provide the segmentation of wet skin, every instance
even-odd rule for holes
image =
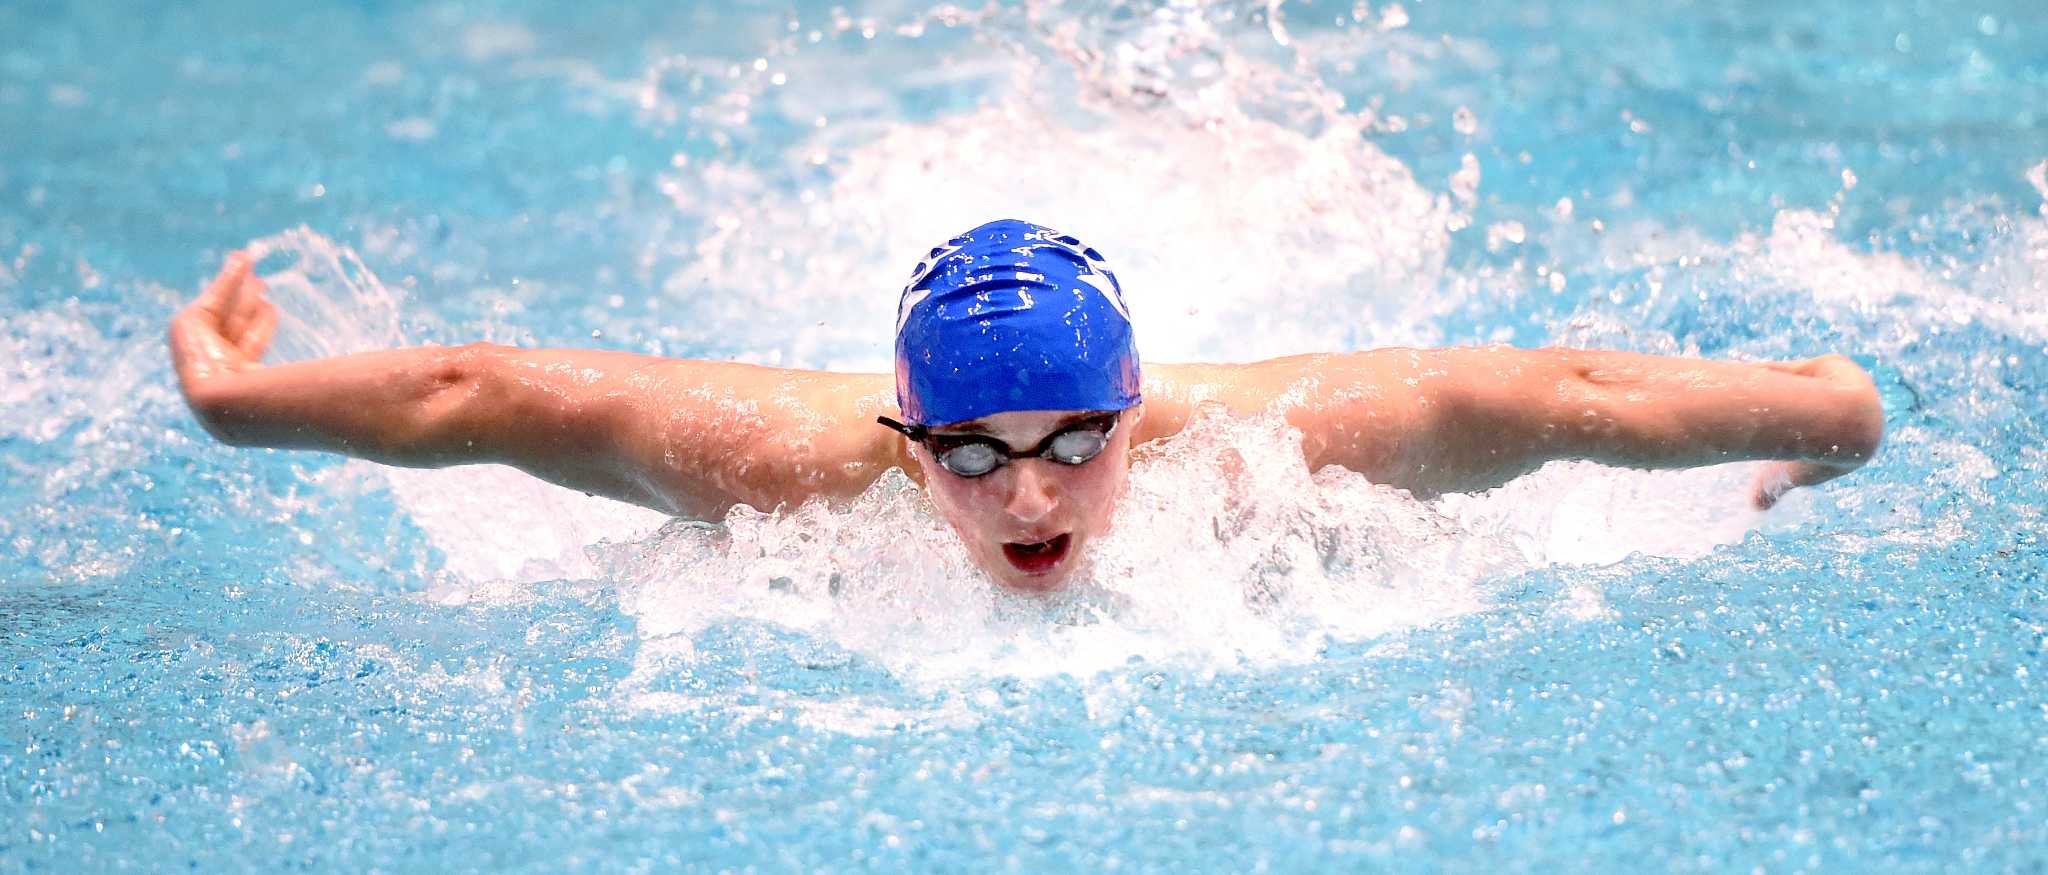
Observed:
[[[1132,439],[1143,419],[1143,406],[1122,412],[1106,446],[1096,457],[1076,466],[1041,458],[1019,458],[981,477],[962,477],[944,469],[922,444],[909,443],[909,450],[935,507],[961,538],[972,559],[1002,586],[1025,591],[1051,591],[1063,585],[1080,565],[1087,545],[1109,528],[1116,503],[1126,483]],[[1014,450],[1036,446],[1049,435],[1093,413],[1089,411],[1028,411],[999,413],[973,422],[932,429],[935,435],[959,433],[993,436]]]
[[[1041,592],[1069,579],[1089,542],[1106,530],[1126,476],[1130,447],[1175,435],[1204,408],[1245,416],[1279,416],[1300,431],[1304,461],[1312,470],[1337,465],[1423,497],[1491,488],[1554,460],[1581,459],[1634,468],[1671,468],[1763,459],[1746,498],[1763,510],[1789,489],[1840,478],[1875,456],[1884,431],[1883,409],[1870,375],[1840,354],[1793,362],[1728,362],[1599,350],[1511,348],[1387,349],[1300,355],[1242,364],[1148,364],[1141,408],[1127,413],[1108,449],[1081,467],[1023,458],[980,479],[961,478],[941,469],[920,446],[875,423],[876,416],[898,417],[892,375],[831,373],[588,350],[527,350],[488,344],[400,349],[268,366],[262,361],[279,318],[245,255],[236,252],[205,291],[171,321],[170,348],[185,400],[208,432],[228,444],[329,451],[410,467],[505,463],[557,484],[687,517],[716,521],[739,503],[765,509],[857,496],[893,467],[922,484],[976,562],[1002,585]],[[1016,449],[1034,446],[1073,413],[1002,413],[975,423]]]

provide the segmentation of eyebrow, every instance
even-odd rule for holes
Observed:
[[[927,432],[936,438],[957,435],[974,435],[994,437],[994,434],[985,421],[977,419],[962,423],[947,426],[942,430],[932,430]],[[1077,423],[1107,415],[1116,411],[1086,411],[1068,415],[1058,421],[1048,433],[1056,432]]]

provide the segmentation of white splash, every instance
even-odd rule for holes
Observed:
[[[1230,39],[1218,19],[1237,13],[1214,4],[1177,4],[1134,23],[1054,4],[1029,4],[1019,28],[988,26],[979,35],[1012,54],[1007,71],[985,57],[920,73],[922,84],[994,91],[980,106],[928,121],[823,125],[827,103],[829,77],[800,72],[788,87],[761,93],[790,118],[819,118],[820,127],[788,147],[783,172],[723,161],[682,161],[661,183],[678,214],[672,232],[649,246],[642,263],[686,309],[676,342],[740,343],[748,360],[846,369],[887,369],[890,307],[916,260],[935,244],[994,217],[1025,218],[1078,235],[1106,253],[1137,320],[1140,350],[1155,361],[1199,358],[1243,361],[1312,349],[1433,341],[1435,317],[1456,306],[1456,297],[1436,294],[1451,231],[1463,221],[1459,203],[1420,184],[1409,170],[1362,135],[1374,123],[1371,112],[1349,114],[1297,55]],[[684,113],[678,101],[643,95],[643,110],[662,120]],[[828,179],[810,170],[817,155],[831,155]],[[876,97],[857,90],[863,102],[839,112],[860,116]],[[804,72],[802,54],[780,61]],[[1013,29],[1038,37],[1021,44]]]
[[[682,306],[665,341],[684,351],[714,336],[753,360],[827,369],[886,369],[896,291],[919,255],[957,231],[997,216],[1037,219],[1079,235],[1107,253],[1126,291],[1148,359],[1244,360],[1314,350],[1434,342],[1441,317],[1499,280],[1446,268],[1449,242],[1479,200],[1480,164],[1471,155],[1437,192],[1365,136],[1392,123],[1364,110],[1348,115],[1316,73],[1355,37],[1290,32],[1284,45],[1253,51],[1223,35],[1212,6],[1198,4],[1115,31],[1068,26],[1056,4],[1027,4],[1040,43],[917,73],[920,85],[1009,85],[977,106],[919,122],[888,121],[890,93],[830,79],[820,60],[780,49],[751,73],[701,59],[658,63],[629,98],[653,128],[686,122],[743,127],[763,104],[818,125],[775,163],[678,159],[660,183],[675,210],[637,265]],[[1090,675],[1137,658],[1213,669],[1311,658],[1329,640],[1357,640],[1436,623],[1486,606],[1488,581],[1537,565],[1609,563],[1633,553],[1695,557],[1757,529],[1810,523],[1816,500],[1802,490],[1766,517],[1746,508],[1747,465],[1655,474],[1560,463],[1493,493],[1422,503],[1343,471],[1305,472],[1293,436],[1275,423],[1208,421],[1138,460],[1116,532],[1093,547],[1087,578],[1051,601],[996,592],[909,481],[894,473],[845,508],[815,503],[778,516],[740,510],[719,526],[662,521],[500,470],[389,471],[398,498],[444,553],[456,580],[433,595],[446,600],[518,598],[493,580],[596,574],[614,582],[643,639],[634,684],[649,687],[694,659],[693,636],[722,620],[755,619],[804,632],[882,663],[904,678],[941,686],[964,675]],[[1703,270],[1740,291],[1802,294],[1820,306],[1877,315],[1902,303],[1901,326],[1934,312],[2042,330],[2047,224],[2026,218],[1976,276],[1950,277],[1898,254],[1859,251],[1835,231],[1831,210],[1783,210],[1767,232],[1717,242],[1689,229],[1622,227],[1572,240],[1576,211],[1562,199],[1548,231],[1505,220],[1474,230],[1495,248],[1578,247],[1586,260],[1649,267],[1652,279]],[[324,332],[322,355],[400,340],[394,299],[345,250],[298,231],[270,243],[300,259],[272,280],[306,289],[303,329]],[[1685,352],[1620,324],[1605,334],[1553,325],[1553,339]],[[1603,612],[1597,580],[1572,587],[1559,610],[1581,618]],[[1075,77],[1086,99],[1079,109],[1033,78],[1054,71]],[[737,84],[691,108],[674,96],[717,74]],[[678,707],[673,694],[647,690],[643,706]]]
[[[660,524],[664,515],[549,484],[506,466],[482,465],[437,470],[398,468],[353,461],[347,464],[386,481],[409,515],[445,554],[445,567],[460,583],[434,593],[437,600],[460,601],[475,597],[462,588],[510,578],[529,581],[588,575],[590,568],[581,550],[599,539],[647,533]],[[404,346],[416,341],[402,327],[403,295],[382,283],[352,250],[303,227],[251,242],[248,246],[280,312],[280,326],[269,362],[289,362]]]
[[[760,620],[817,636],[886,666],[899,677],[931,685],[984,676],[1093,675],[1137,659],[1209,670],[1313,658],[1332,637],[1356,640],[1458,616],[1486,603],[1480,581],[1527,565],[1506,540],[1472,533],[1424,503],[1335,468],[1313,478],[1302,463],[1298,435],[1282,423],[1217,416],[1201,419],[1184,434],[1140,453],[1112,532],[1091,547],[1080,579],[1052,598],[1007,594],[969,564],[956,538],[907,479],[895,473],[843,508],[815,502],[781,516],[738,510],[721,526],[676,522],[648,541],[610,544],[594,552],[650,646],[641,655],[649,678],[695,653],[686,641],[714,623],[737,618]]]

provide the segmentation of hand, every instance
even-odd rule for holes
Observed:
[[[1853,446],[1837,447],[1838,457],[1830,458],[1769,462],[1757,475],[1752,484],[1751,502],[1759,510],[1769,510],[1787,492],[1796,487],[1816,485],[1852,472],[1860,467],[1873,455],[1882,436],[1883,424],[1882,405],[1871,375],[1852,360],[1840,355],[1828,355],[1802,362],[1764,364],[1767,369],[1820,380],[1833,393],[1812,395],[1811,401],[1822,408],[1831,405],[1842,408],[1841,417],[1856,423],[1848,430],[1859,435]]]
[[[221,271],[205,290],[173,319],[170,336],[172,356],[188,403],[197,403],[195,396],[202,385],[221,375],[258,369],[278,323],[278,309],[265,298],[266,285],[252,273],[253,261],[246,252],[229,253]]]
[[[1769,510],[1787,492],[1796,487],[1815,485],[1852,472],[1863,464],[1863,459],[1850,462],[1777,461],[1768,463],[1757,475],[1752,484],[1751,503],[1758,510]]]

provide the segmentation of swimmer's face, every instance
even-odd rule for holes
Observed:
[[[1041,592],[1057,589],[1071,576],[1085,547],[1108,528],[1114,505],[1125,486],[1131,438],[1142,415],[1142,407],[1120,413],[1107,446],[1095,458],[1075,466],[1041,458],[1020,458],[979,477],[962,477],[944,469],[924,446],[912,443],[927,489],[939,511],[960,536],[974,561],[1004,587]],[[1095,414],[1084,412],[1031,411],[995,414],[967,424],[932,429],[934,435],[969,433],[989,435],[1019,451],[1039,445],[1047,436]]]

